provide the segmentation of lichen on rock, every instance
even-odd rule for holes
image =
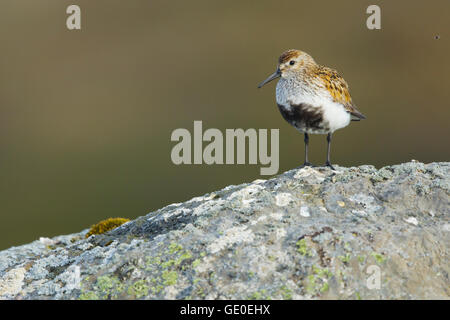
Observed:
[[[0,252],[0,299],[383,299],[449,299],[449,196],[450,192],[449,163],[424,164],[414,161],[378,169],[367,165],[349,168],[336,166],[336,172],[326,168],[293,169],[270,179],[233,186],[180,203],[172,204],[114,228],[105,228],[86,239],[87,230],[75,234],[39,240]]]

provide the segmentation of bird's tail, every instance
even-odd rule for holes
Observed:
[[[351,113],[350,111],[351,117],[351,121],[358,121],[366,119],[366,116],[359,112],[358,110],[354,109],[354,111],[353,109]]]

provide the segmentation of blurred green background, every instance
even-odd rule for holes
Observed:
[[[283,120],[275,104],[275,82],[258,91],[257,84],[275,70],[277,57],[286,49],[297,48],[310,53],[318,63],[337,69],[349,83],[353,100],[368,119],[336,132],[333,143],[332,162],[344,166],[372,164],[378,167],[415,159],[424,162],[449,161],[450,41],[450,1],[368,1],[364,0],[318,1],[254,1],[70,0],[1,0],[0,5],[0,216],[0,249],[21,244],[46,236],[77,232],[104,218],[117,216],[134,218],[173,202],[180,202],[226,186],[268,177],[259,176],[260,165],[173,165],[170,159],[171,132],[177,128],[193,129],[193,120],[203,120],[203,128],[280,128],[280,173],[303,163],[303,137]],[[71,4],[79,4],[82,11],[82,31],[69,31],[66,27],[66,7]],[[381,6],[382,30],[371,31],[366,28],[366,8],[375,2]],[[312,136],[310,150],[312,162],[321,164],[325,161],[326,143],[325,136]]]

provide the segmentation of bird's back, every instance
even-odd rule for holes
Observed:
[[[316,69],[314,70],[313,77],[318,79],[322,82],[324,87],[331,97],[333,101],[337,103],[342,104],[347,111],[351,114],[353,120],[361,120],[366,118],[363,114],[359,112],[353,102],[349,92],[349,87],[347,83],[344,79],[336,70],[326,67],[318,65]]]

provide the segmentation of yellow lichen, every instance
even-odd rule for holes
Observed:
[[[99,222],[91,227],[89,231],[86,235],[86,239],[87,238],[92,235],[101,234],[114,229],[127,222],[131,220],[124,218],[109,218],[107,219]]]

